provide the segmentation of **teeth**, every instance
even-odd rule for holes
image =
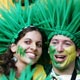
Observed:
[[[35,55],[31,53],[27,53],[27,55],[31,58],[35,58]]]
[[[54,56],[57,58],[65,58],[65,56]]]

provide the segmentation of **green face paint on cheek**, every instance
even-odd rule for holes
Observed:
[[[57,54],[56,50],[54,46],[49,46],[49,54],[53,65],[55,62],[54,55]]]
[[[18,46],[16,54],[17,53],[21,55],[21,56],[25,56],[25,49],[24,49],[20,46]]]

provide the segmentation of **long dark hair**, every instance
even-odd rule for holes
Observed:
[[[15,67],[15,63],[14,65],[15,62],[11,59],[13,58],[13,54],[12,54],[10,49],[8,49],[5,53],[0,55],[0,74],[2,74],[9,75],[10,69],[11,67]],[[13,63],[13,64],[12,65],[12,63]]]

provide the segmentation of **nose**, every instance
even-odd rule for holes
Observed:
[[[30,47],[32,50],[36,50],[36,43],[32,43]]]
[[[63,45],[62,44],[58,44],[56,49],[58,49],[56,50],[60,53],[64,51]]]

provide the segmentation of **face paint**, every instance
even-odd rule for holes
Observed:
[[[61,56],[62,54],[66,56],[65,57],[64,61],[60,62],[59,62],[55,59],[55,55],[58,55],[59,54],[55,49],[55,47],[51,46],[49,48],[49,54],[52,61],[52,64],[57,68],[62,70],[63,69],[67,68],[71,63],[75,61],[77,55],[76,52],[75,46],[71,46],[63,50],[65,51],[62,53],[60,53]]]
[[[57,54],[56,50],[54,46],[49,46],[49,54],[53,65],[55,61],[54,56],[56,54]]]
[[[75,61],[77,54],[74,46],[70,46],[72,47],[67,48],[64,50],[64,54],[68,56],[67,57],[66,59],[61,66],[61,67],[65,67],[69,65],[71,62]]]
[[[25,56],[25,50],[20,46],[18,46],[17,51],[17,53],[21,55],[21,56]]]

